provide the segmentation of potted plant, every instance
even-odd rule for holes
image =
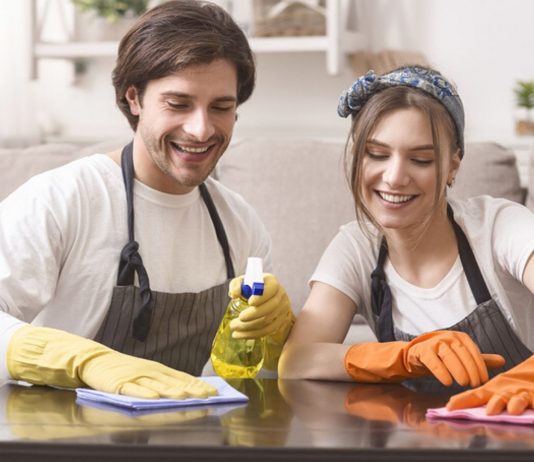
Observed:
[[[77,38],[82,41],[119,40],[131,26],[136,17],[146,11],[149,5],[149,0],[71,0],[78,11],[77,20]]]
[[[117,22],[121,18],[131,18],[140,15],[147,9],[149,0],[72,0],[73,4],[82,11],[89,12],[93,12],[98,16],[106,19],[111,23]]]
[[[534,121],[532,120],[531,113],[534,106],[534,81],[517,81],[516,87],[513,89],[516,97],[516,103],[522,112],[520,117],[516,122],[516,133],[519,135],[534,135]]]

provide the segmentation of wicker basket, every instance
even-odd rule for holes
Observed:
[[[326,19],[325,15],[299,2],[280,2],[276,0],[253,0],[253,5],[254,23],[253,34],[258,37],[281,36],[314,36],[326,34]],[[286,7],[277,15],[270,17],[273,7],[280,3],[285,3]],[[318,3],[324,8],[326,2],[322,0]]]

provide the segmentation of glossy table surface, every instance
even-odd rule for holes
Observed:
[[[437,393],[414,392],[399,385],[368,385],[334,382],[261,380],[233,380],[229,382],[250,397],[247,405],[201,407],[178,411],[143,414],[131,414],[76,404],[75,392],[38,387],[0,386],[0,460],[19,461],[53,460],[64,461],[210,460],[254,460],[263,461],[307,460],[316,461],[339,460],[374,460],[427,461],[464,460],[497,461],[534,460],[534,426],[494,425],[463,421],[427,421],[424,416],[427,408],[443,406],[448,396]]]

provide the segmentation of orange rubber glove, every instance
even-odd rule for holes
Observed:
[[[482,354],[476,345],[466,333],[452,331],[435,331],[418,336],[410,342],[397,341],[393,342],[372,342],[353,345],[347,352],[345,356],[345,368],[349,375],[357,381],[370,383],[393,382],[399,382],[411,378],[433,375],[445,386],[451,386],[454,379],[460,386],[467,386],[476,387],[488,380],[488,368],[501,367],[504,363],[504,359],[501,355],[487,354]]]
[[[519,415],[529,408],[534,408],[534,356],[531,357],[507,371],[503,372],[475,390],[469,390],[458,394],[451,397],[447,404],[447,409],[452,410],[475,407],[486,405],[486,414],[491,415],[500,414],[505,408],[510,415]]]

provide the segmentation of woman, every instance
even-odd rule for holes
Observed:
[[[464,153],[464,115],[462,103],[454,87],[438,71],[410,65],[378,77],[372,72],[360,77],[340,99],[338,114],[352,117],[351,135],[347,147],[357,220],[342,227],[323,255],[311,279],[311,291],[282,354],[279,370],[280,377],[345,380],[364,382],[395,382],[429,376],[444,385],[482,387],[451,398],[450,406],[476,406],[490,401],[487,412],[499,412],[508,404],[508,412],[520,413],[531,404],[534,393],[534,329],[530,329],[534,307],[534,215],[522,206],[509,201],[482,196],[463,201],[447,200],[447,187],[452,187]],[[514,366],[528,375],[519,388],[529,387],[529,398],[511,399],[516,389],[508,389],[505,398],[493,391],[493,385]],[[351,345],[341,344],[356,313],[363,314],[380,341]],[[487,382],[490,376],[500,373],[497,377]]]

